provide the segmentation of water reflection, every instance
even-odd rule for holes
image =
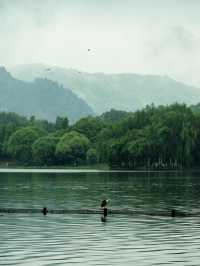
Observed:
[[[181,265],[199,265],[200,222],[198,217],[186,218],[157,217],[118,215],[109,215],[106,223],[102,223],[100,214],[85,215],[71,214],[49,215],[45,216],[37,214],[4,214],[0,219],[0,265],[64,265],[68,264],[87,265]],[[18,207],[27,208],[48,206],[48,208],[98,208],[102,198],[110,198],[109,206],[113,208],[126,208],[140,210],[159,210],[176,208],[180,210],[195,211],[199,209],[200,193],[200,181],[198,173],[179,173],[73,173],[66,174],[6,173],[0,173],[0,207]]]
[[[186,173],[158,173],[81,173],[57,174],[53,173],[49,174],[21,173],[0,173],[0,207],[6,207],[41,208],[45,206],[56,209],[63,208],[94,208],[99,207],[102,198],[108,198],[111,200],[110,205],[113,208],[132,208],[136,210],[141,210],[146,211],[179,209],[188,212],[195,211],[199,208],[200,200],[200,179],[198,173],[190,175]]]

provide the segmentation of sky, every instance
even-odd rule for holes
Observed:
[[[186,83],[200,87],[200,13],[200,0],[88,0],[0,0],[0,64],[8,67],[20,64],[42,63],[89,72],[122,73],[124,72],[146,74],[166,75]]]

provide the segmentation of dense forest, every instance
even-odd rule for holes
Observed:
[[[8,165],[39,166],[78,166],[98,164],[105,164],[114,169],[176,169],[198,167],[200,163],[200,114],[183,104],[172,104],[174,105],[154,107],[154,105],[148,106],[141,110],[134,112],[129,112],[113,110],[96,117],[89,116],[81,119],[74,124],[70,125],[67,117],[57,117],[55,123],[44,120],[38,120],[33,116],[29,119],[18,115],[14,113],[0,113],[0,157],[2,164]]]

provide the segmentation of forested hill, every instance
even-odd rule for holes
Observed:
[[[53,67],[39,64],[34,64],[32,65],[23,65],[10,69],[13,75],[18,78],[31,81],[36,77],[46,77],[51,79],[57,81],[67,87],[71,88],[77,95],[83,99],[92,107],[95,112],[99,114],[109,110],[112,108],[120,110],[133,111],[142,108],[148,104],[154,103],[156,105],[162,105],[171,104],[175,102],[184,103],[190,105],[200,102],[200,88],[196,88],[176,81],[166,76],[144,75],[133,74],[129,73],[125,74],[112,74],[96,73],[92,74],[71,69],[66,69],[57,67]]]
[[[7,72],[5,68],[1,67],[0,70],[0,111],[16,112],[16,113],[30,117],[31,116],[36,116],[37,118],[44,119],[51,121],[55,121],[57,116],[67,116],[70,122],[74,122],[82,117],[93,114],[92,109],[82,99],[77,96],[70,90],[64,88],[57,83],[50,80],[40,78],[35,80],[31,82],[27,82],[15,79]]]

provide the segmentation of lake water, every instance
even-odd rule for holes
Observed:
[[[139,215],[110,214],[106,223],[102,223],[99,214],[49,214],[45,216],[38,214],[11,214],[5,213],[0,215],[0,265],[138,265],[153,265],[178,265],[182,266],[193,265],[200,266],[200,216],[182,217],[176,217]],[[52,172],[41,173],[16,172],[0,172],[0,208],[41,208],[45,206],[51,209],[74,209],[79,210],[84,208],[99,209],[101,199],[110,198],[109,207],[113,209],[121,210],[130,209],[136,211],[148,212],[167,211],[174,209],[190,213],[198,213],[200,206],[200,173],[166,172],[87,172],[74,171],[56,173]]]

